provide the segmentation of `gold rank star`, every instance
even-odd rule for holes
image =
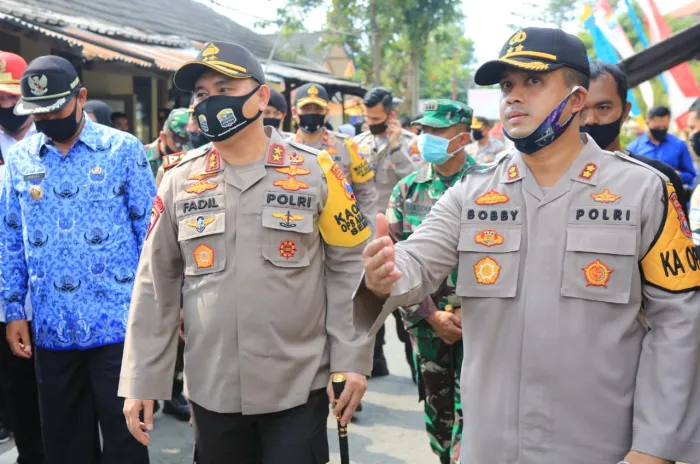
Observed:
[[[281,161],[282,157],[282,148],[278,146],[274,148],[273,153],[273,160],[278,162]]]

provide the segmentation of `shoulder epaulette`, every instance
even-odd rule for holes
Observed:
[[[350,136],[341,132],[331,132],[331,134],[340,139],[349,139],[350,137]]]
[[[668,181],[668,177],[664,174],[652,166],[634,158],[630,156],[625,153],[617,151],[613,152],[605,151],[604,149],[604,153],[612,155],[622,160],[642,167],[649,171],[653,172],[655,174],[665,181]]]
[[[209,143],[197,148],[192,150],[186,153],[186,154],[180,161],[175,168],[182,166],[190,161],[195,159],[208,153],[213,149],[213,144]]]
[[[179,153],[173,154],[163,156],[163,161],[162,166],[164,170],[170,169],[176,166],[187,156],[187,152],[183,152]]]
[[[298,150],[306,152],[316,156],[320,154],[322,151],[309,146],[298,143],[294,141],[287,141],[288,144]]]

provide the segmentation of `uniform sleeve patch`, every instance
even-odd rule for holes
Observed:
[[[353,191],[339,166],[334,162],[326,152],[322,152],[317,158],[326,177],[328,192],[326,201],[318,222],[319,231],[327,245],[345,247],[354,247],[366,241],[370,235],[370,230],[366,219],[357,205]]]
[[[659,288],[673,292],[692,291],[700,287],[700,261],[692,240],[688,221],[678,200],[676,192],[671,184],[666,184],[667,193],[666,208],[666,214],[659,234],[652,247],[641,261],[642,272],[646,282]]]
[[[148,239],[152,231],[164,210],[165,209],[164,204],[161,198],[157,194],[153,201],[150,218],[149,225],[146,236],[146,239]]]

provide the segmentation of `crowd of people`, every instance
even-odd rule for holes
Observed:
[[[196,464],[328,463],[328,403],[342,426],[360,409],[368,378],[390,374],[384,351],[384,321],[391,313],[425,411],[426,442],[441,463],[587,464],[593,462],[652,464],[700,461],[700,219],[700,189],[692,194],[697,177],[691,150],[700,157],[700,99],[691,107],[686,140],[669,133],[672,114],[663,105],[649,109],[645,133],[625,148],[619,134],[630,111],[627,77],[615,64],[590,62],[581,40],[558,29],[524,28],[508,38],[498,58],[479,67],[475,83],[501,87],[500,119],[509,147],[491,134],[494,122],[475,114],[467,103],[441,98],[426,101],[422,115],[401,121],[391,89],[370,88],[363,99],[365,129],[345,123],[335,131],[328,122],[331,96],[319,82],[298,87],[291,102],[267,85],[260,61],[243,46],[214,40],[174,75],[174,86],[192,94],[191,107],[171,110],[157,139],[145,146],[129,132],[128,117],[91,98],[72,63],[58,56],[41,56],[28,64],[19,55],[0,51],[5,71],[0,77],[0,290],[2,296],[0,358],[0,444],[14,436],[21,464],[146,464],[157,409],[192,424]],[[297,131],[284,133],[280,126],[290,112]],[[332,378],[345,380],[343,394],[335,396]]]

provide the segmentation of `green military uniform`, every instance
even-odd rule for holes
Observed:
[[[161,177],[168,170],[176,166],[184,157],[188,151],[192,149],[189,139],[187,128],[190,112],[183,107],[172,110],[164,124],[163,128],[163,132],[171,134],[176,146],[177,151],[172,153],[162,153],[160,147],[159,138],[152,143],[145,146],[148,160],[155,177]],[[172,150],[174,148],[168,147]]]
[[[447,305],[460,306],[455,294],[456,268],[432,295],[419,304],[400,309],[413,346],[416,369],[420,376],[421,397],[424,401],[426,428],[430,438],[431,447],[444,463],[458,462],[462,431],[462,414],[459,387],[463,350],[462,343],[448,345],[437,336],[433,328],[425,319],[432,312],[445,309]],[[423,164],[419,170],[403,178],[394,188],[387,211],[389,234],[394,242],[406,240],[423,221],[432,207],[448,189],[456,183],[476,162],[468,155],[464,167],[457,173],[448,177],[441,175],[430,162]],[[426,103],[426,115],[415,123],[438,128],[448,127],[461,122],[469,124],[473,110],[463,104],[449,100],[439,100]]]

